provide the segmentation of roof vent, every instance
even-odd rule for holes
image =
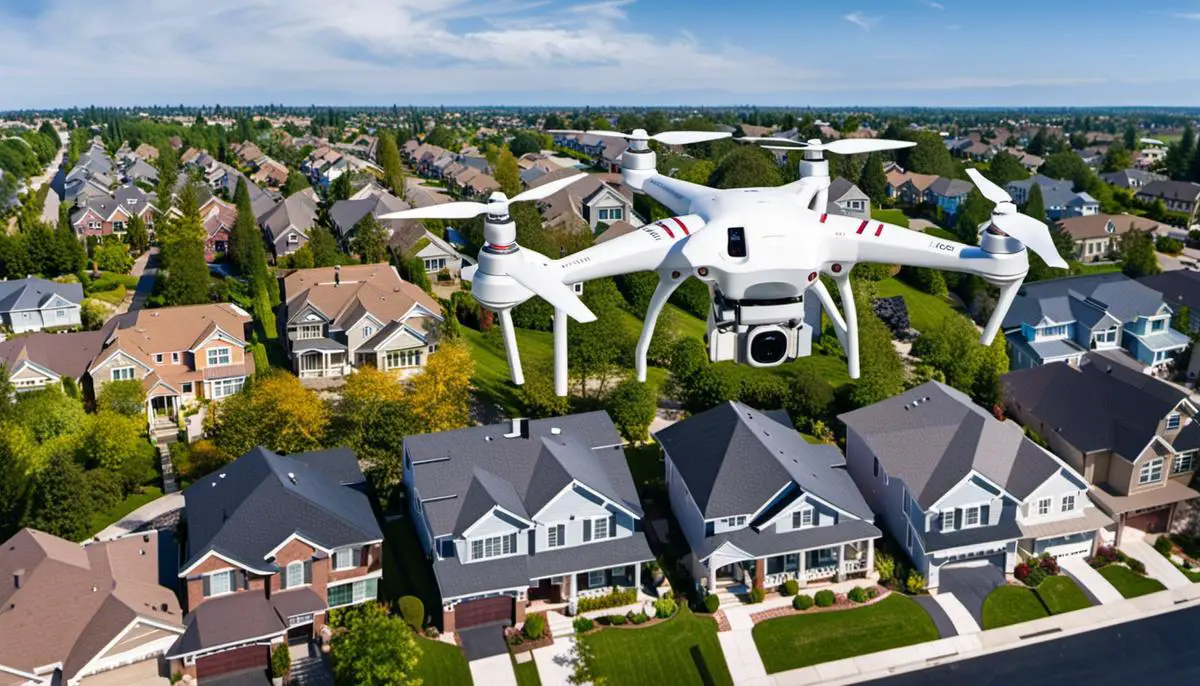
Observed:
[[[529,423],[527,419],[521,418],[512,418],[511,431],[503,436],[506,438],[515,438],[519,437],[524,438],[529,438]]]
[[[145,556],[146,554],[146,553],[144,549],[139,549],[139,555],[141,556]]]
[[[226,474],[224,473],[220,473],[219,476],[220,479],[222,479],[226,478]]]
[[[287,475],[288,479],[290,480],[292,484],[296,484],[297,482],[295,474],[292,472],[288,472]]]
[[[563,432],[562,431],[559,427],[552,427],[550,431],[551,435],[559,435]]]

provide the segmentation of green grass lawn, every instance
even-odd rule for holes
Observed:
[[[982,608],[982,628],[987,630],[1047,617],[1049,612],[1034,590],[1021,586],[1004,585],[995,589],[985,598]]]
[[[795,615],[769,620],[754,626],[753,636],[767,672],[773,673],[920,643],[938,639],[939,634],[931,618],[915,601],[899,594],[894,594],[872,605],[845,611]]]
[[[90,293],[88,297],[105,302],[114,306],[118,306],[125,298],[127,291],[125,287],[118,285],[116,288],[104,291],[97,291]]]
[[[409,676],[421,679],[421,683],[430,686],[471,686],[473,683],[467,662],[460,649],[455,645],[417,636],[417,643],[422,652],[415,671]]]
[[[1059,614],[1089,607],[1093,604],[1084,592],[1071,578],[1059,575],[1047,578],[1036,590],[1038,596],[1051,614]]]
[[[541,686],[540,676],[537,670],[536,664],[533,660],[523,663],[517,663],[514,658],[513,662],[518,686]]]
[[[462,327],[462,333],[470,348],[475,365],[475,371],[472,381],[478,394],[496,403],[505,412],[513,416],[521,415],[521,405],[518,388],[511,383],[511,377],[506,355],[502,347],[493,346],[484,334],[467,327]],[[516,329],[523,370],[527,373],[539,367],[550,369],[553,363],[553,342],[551,332]]]
[[[871,217],[875,220],[908,228],[909,226],[909,219],[901,209],[884,209],[878,208],[871,210]]]
[[[682,607],[675,618],[657,625],[636,629],[607,629],[583,638],[594,647],[597,671],[605,680],[607,686],[654,684],[721,686],[732,686],[732,680],[717,638],[717,625],[708,617],[698,617]]]
[[[110,509],[102,512],[93,512],[91,516],[91,526],[93,533],[97,533],[142,506],[162,496],[162,490],[156,486],[144,486],[141,493],[135,493],[130,495]]]
[[[909,315],[911,326],[921,332],[936,330],[945,318],[955,316],[965,316],[953,306],[948,298],[935,296],[918,290],[894,277],[876,283],[878,296],[883,297],[903,296]]]
[[[1073,262],[1071,266],[1071,275],[1081,275],[1120,272],[1124,266],[1120,262],[1101,264],[1086,264]]]
[[[1117,564],[1109,564],[1097,571],[1126,598],[1132,598],[1163,590],[1165,587],[1158,581],[1149,577],[1138,575],[1126,566]]]

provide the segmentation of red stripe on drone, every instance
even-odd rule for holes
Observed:
[[[691,235],[687,228],[685,224],[679,219],[675,217],[670,218],[675,222],[684,233],[686,235]]]
[[[661,221],[656,222],[656,226],[658,226],[663,229],[667,233],[670,238],[674,239],[674,234],[669,227],[668,227]]]
[[[884,224],[880,223],[877,228],[874,234],[877,237],[881,236],[882,233],[884,228]]]
[[[858,234],[862,234],[867,226],[869,222],[867,220],[863,220],[856,232]]]
[[[820,218],[820,223],[825,223],[827,219],[828,215],[829,214],[822,214]]]

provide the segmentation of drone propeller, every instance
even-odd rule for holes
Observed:
[[[516,202],[545,199],[588,175],[586,174],[576,174],[529,189],[509,199],[501,192],[494,192],[487,203],[468,201],[461,201],[399,211],[382,215],[379,219],[468,219],[484,214],[489,214],[501,216],[507,214],[508,206]]]
[[[916,143],[911,141],[865,138],[852,138],[836,140],[824,143],[817,139],[803,141],[774,137],[742,137],[734,139],[740,142],[759,144],[766,149],[774,150],[816,152],[826,152],[845,155],[866,153],[915,147]]]
[[[587,130],[587,134],[605,137],[614,137],[632,141],[655,141],[668,145],[684,145],[712,141],[731,137],[731,133],[711,131],[707,132],[699,131],[669,131],[651,135],[644,130],[639,128],[628,134],[616,131],[598,130]]]
[[[1009,194],[1002,188],[986,178],[977,169],[967,169],[967,173],[983,197],[996,204],[990,222],[992,226],[1023,244],[1031,251],[1038,255],[1051,267],[1066,269],[1068,265],[1058,252],[1046,224],[1030,216],[1019,213]]]

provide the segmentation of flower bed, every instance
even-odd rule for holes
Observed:
[[[1037,588],[1046,578],[1059,575],[1060,570],[1056,559],[1048,553],[1044,553],[1040,556],[1031,558],[1018,564],[1014,570],[1014,576],[1028,587]]]
[[[1110,564],[1120,563],[1128,567],[1131,571],[1140,576],[1144,576],[1146,572],[1144,562],[1128,556],[1123,551],[1111,546],[1100,546],[1095,554],[1087,559],[1088,564],[1095,569],[1099,570]]]
[[[834,600],[831,605],[825,606],[815,603],[807,609],[801,611],[793,606],[779,607],[752,614],[751,619],[755,624],[777,618],[796,615],[803,615],[846,610],[868,606],[877,603],[890,595],[893,592],[883,586],[877,586],[862,587],[867,595],[862,602],[856,602],[850,599],[849,594],[834,594]],[[870,597],[871,590],[875,592],[874,596]],[[798,597],[806,595],[802,592]]]
[[[1186,576],[1193,583],[1200,582],[1200,562],[1196,556],[1200,554],[1196,549],[1196,541],[1182,533],[1173,535],[1163,534],[1156,539],[1153,547]]]
[[[582,625],[576,624],[575,629],[577,635],[587,635],[593,633],[602,628],[642,628],[665,622],[677,614],[680,605],[675,599],[668,596],[642,606],[637,609],[620,614],[604,615],[596,618],[587,629],[580,631]]]
[[[511,653],[515,654],[529,651],[553,644],[553,638],[544,613],[532,613],[526,616],[523,627],[506,627],[504,631],[505,639]]]

